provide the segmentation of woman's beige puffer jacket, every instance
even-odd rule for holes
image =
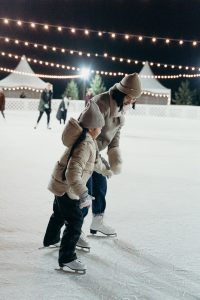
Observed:
[[[51,179],[49,183],[48,188],[52,193],[58,196],[62,196],[66,192],[71,199],[78,200],[81,194],[82,194],[88,190],[86,184],[89,178],[92,174],[94,170],[102,175],[106,176],[108,170],[106,166],[102,161],[98,153],[96,141],[95,141],[88,132],[84,141],[80,143],[74,151],[72,156],[69,160],[68,165],[67,165],[68,156],[70,152],[71,148],[75,141],[80,135],[82,131],[82,129],[79,124],[75,119],[71,118],[65,128],[65,139],[67,142],[67,148],[64,153],[60,159],[56,164]],[[63,180],[63,173],[66,167],[66,164],[67,168],[65,172],[65,176],[66,180]]]

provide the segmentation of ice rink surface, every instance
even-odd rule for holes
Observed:
[[[91,246],[91,252],[76,251],[79,257],[88,267],[86,275],[64,274],[56,271],[58,250],[54,249],[37,250],[42,244],[44,232],[52,209],[53,195],[46,189],[54,164],[60,157],[64,149],[61,140],[63,125],[60,125],[52,113],[51,131],[46,129],[46,116],[44,115],[37,130],[33,129],[39,112],[28,112],[6,111],[6,121],[0,116],[0,235],[0,300],[50,299],[91,300],[128,300],[143,299],[147,300],[200,299],[200,120],[127,116],[121,136],[121,146],[124,163],[122,174],[112,177],[108,183],[107,208],[105,217],[108,224],[116,228],[117,238],[89,235],[89,228],[91,220],[91,211],[84,224],[84,231],[88,236]]]

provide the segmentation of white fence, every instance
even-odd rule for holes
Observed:
[[[180,118],[195,119],[200,119],[200,106],[190,106],[162,105],[158,105],[136,104],[136,108],[128,113],[135,116],[142,116],[165,117]],[[38,109],[39,99],[32,99],[24,98],[26,99],[14,98],[6,98],[6,110],[31,111],[37,111]],[[84,100],[70,100],[69,110],[78,113],[84,109]],[[53,99],[52,102],[52,110],[55,111],[57,110],[61,100],[59,99]]]

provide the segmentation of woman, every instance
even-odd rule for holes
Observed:
[[[44,112],[46,113],[47,117],[47,129],[51,129],[50,124],[51,105],[51,102],[53,94],[52,90],[52,86],[49,82],[46,87],[41,94],[40,100],[38,108],[39,112],[39,114],[36,125],[35,125],[34,129],[36,129],[41,119]]]

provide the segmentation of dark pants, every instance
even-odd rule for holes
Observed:
[[[46,231],[43,242],[44,246],[48,246],[57,243],[60,239],[61,228],[65,223],[65,228],[63,234],[59,251],[59,264],[61,267],[63,263],[67,263],[72,261],[76,259],[77,257],[75,252],[75,248],[78,241],[81,233],[81,229],[83,222],[83,216],[81,211],[79,207],[80,201],[71,199],[65,194],[61,197],[55,196],[53,207],[53,213],[50,218]]]
[[[47,126],[49,124],[50,120],[50,111],[47,109],[43,110],[45,111],[40,111],[39,116],[37,122],[38,124],[40,120],[41,119],[44,112],[46,113],[47,117]]]
[[[3,117],[4,119],[5,117],[5,115],[3,111],[1,111],[1,113]]]
[[[90,178],[87,183],[88,193],[96,198],[94,199],[96,200],[92,201],[92,213],[95,214],[100,214],[104,213],[106,206],[106,201],[105,197],[107,192],[107,181],[106,177],[96,172],[93,172],[92,176]],[[85,217],[86,216],[88,212],[88,208],[84,208],[82,209],[83,217]]]

